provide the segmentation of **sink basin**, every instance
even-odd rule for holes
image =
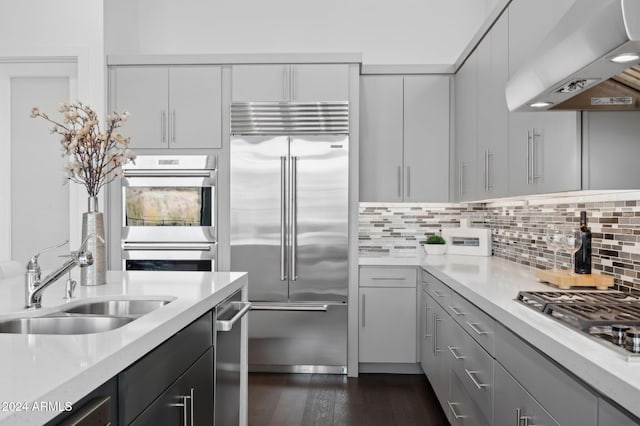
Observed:
[[[137,318],[169,303],[169,300],[108,300],[106,301],[92,302],[79,305],[72,308],[66,309],[63,312],[75,314],[100,315]]]
[[[101,333],[121,327],[134,320],[133,318],[122,317],[92,316],[62,316],[60,317],[36,317],[22,318],[0,321],[0,333],[29,334],[51,334],[62,335]]]

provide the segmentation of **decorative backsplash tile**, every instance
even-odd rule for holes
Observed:
[[[493,255],[518,263],[537,268],[552,268],[553,254],[544,241],[547,224],[565,224],[578,227],[580,210],[587,211],[587,219],[592,232],[592,263],[594,271],[614,276],[616,285],[623,290],[633,288],[640,289],[640,192],[621,192],[604,194],[580,194],[576,196],[549,198],[534,197],[524,200],[513,200],[507,199],[489,203],[467,204],[386,204],[360,203],[360,256],[382,255],[403,256],[413,256],[420,247],[420,242],[444,227],[458,227],[462,217],[470,218],[473,226],[488,226],[492,228],[493,242]],[[566,252],[558,251],[558,260],[564,267],[569,268],[570,257]]]

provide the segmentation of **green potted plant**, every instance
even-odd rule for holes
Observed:
[[[445,254],[447,249],[446,242],[442,236],[438,235],[432,235],[425,240],[423,246],[426,254],[430,254],[437,255]]]

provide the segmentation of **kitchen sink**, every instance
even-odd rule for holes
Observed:
[[[104,301],[99,301],[82,304],[63,310],[63,312],[73,314],[98,315],[122,317],[135,318],[142,316],[171,302],[170,300],[108,300]]]
[[[50,334],[61,335],[84,334],[99,333],[115,329],[123,326],[134,320],[134,318],[122,317],[98,316],[79,316],[57,316],[37,317],[19,318],[8,320],[0,321],[0,333],[29,334]]]

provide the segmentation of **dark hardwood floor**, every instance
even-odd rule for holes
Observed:
[[[399,426],[419,425],[424,426],[444,426],[449,424],[437,401],[432,389],[425,377],[420,375],[362,374],[357,378],[349,378],[345,376],[316,374],[276,374],[250,373],[249,378],[249,409],[248,418],[250,426],[328,425]]]

